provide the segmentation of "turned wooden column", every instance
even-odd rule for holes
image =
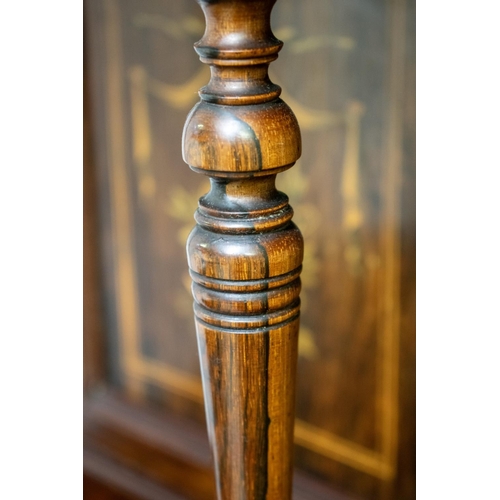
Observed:
[[[200,92],[201,99],[188,116],[183,135],[183,158],[192,170],[210,176],[211,191],[201,198],[195,216],[197,225],[189,236],[187,245],[188,261],[193,283],[194,306],[209,436],[214,458],[218,500],[286,500],[291,498],[293,434],[301,262],[303,257],[303,238],[292,220],[293,212],[286,195],[274,188],[276,175],[292,166],[300,156],[301,142],[297,120],[290,109],[279,97],[281,89],[270,81],[267,72],[269,64],[276,59],[282,43],[274,37],[270,27],[270,14],[275,0],[198,0],[205,14],[206,28],[204,36],[194,47],[202,62],[211,66],[211,80]]]

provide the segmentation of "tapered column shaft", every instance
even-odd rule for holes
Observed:
[[[293,113],[279,97],[281,89],[270,81],[267,72],[268,66],[276,57],[283,44],[273,36],[270,26],[270,14],[275,0],[198,0],[204,12],[207,25],[204,37],[195,46],[201,60],[211,66],[211,80],[200,92],[201,100],[188,116],[183,135],[183,157],[192,169],[211,177],[211,191],[201,199],[195,217],[197,224],[188,239],[187,249],[195,302],[195,314],[209,436],[214,458],[218,500],[287,500],[291,498],[293,432],[299,311],[300,273],[303,254],[303,241],[300,232],[291,220],[293,213],[286,195],[275,189],[275,178],[278,173],[291,167],[300,156],[301,147],[299,127]]]

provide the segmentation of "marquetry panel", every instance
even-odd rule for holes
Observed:
[[[354,2],[350,0],[278,0],[273,12],[273,30],[286,44],[270,71],[271,79],[284,88],[282,96],[298,117],[303,137],[303,155],[293,169],[278,176],[278,187],[288,194],[305,241],[295,440],[297,465],[365,498],[412,498],[414,494],[414,413],[414,304],[413,125],[412,48],[413,4],[408,0]],[[197,90],[209,81],[208,67],[201,65],[191,45],[203,35],[204,19],[194,1],[132,0],[89,1],[88,17],[99,183],[110,379],[135,399],[163,405],[169,411],[203,420],[202,397],[190,285],[184,247],[199,197],[208,191],[208,180],[188,170],[181,157],[181,133],[186,114],[198,100]]]

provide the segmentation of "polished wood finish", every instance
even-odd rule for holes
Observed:
[[[203,38],[194,46],[202,62],[210,64],[211,80],[200,92],[201,100],[188,116],[183,135],[183,158],[193,170],[211,177],[211,191],[201,198],[195,217],[197,225],[188,238],[187,249],[195,303],[195,311],[208,429],[215,465],[217,495],[220,500],[252,499],[285,500],[291,498],[295,383],[299,318],[300,273],[303,256],[302,234],[291,220],[293,213],[286,196],[275,188],[276,174],[290,168],[301,155],[301,141],[298,123],[292,111],[279,97],[281,89],[270,81],[267,71],[270,62],[276,59],[282,43],[274,37],[270,27],[270,16],[275,0],[259,0],[243,2],[232,0],[214,2],[198,0],[205,14],[207,27]]]
[[[325,480],[334,488],[364,499],[411,500],[415,497],[415,376],[414,85],[414,1],[402,0],[355,2],[348,0],[279,0],[272,11],[273,31],[286,45],[270,68],[271,79],[282,87],[282,98],[291,106],[302,129],[303,155],[294,167],[276,176],[278,189],[287,193],[306,243],[302,279],[294,459],[296,476],[307,470],[315,481]],[[209,179],[183,166],[180,143],[186,115],[199,99],[196,91],[209,80],[209,66],[200,63],[192,45],[202,37],[205,25],[202,11],[194,1],[88,0],[86,9],[93,124],[89,128],[96,166],[96,197],[86,197],[86,207],[95,211],[96,231],[85,238],[96,257],[91,260],[103,282],[85,290],[103,311],[101,331],[87,313],[85,363],[91,375],[89,399],[109,390],[131,395],[138,385],[143,404],[121,431],[122,437],[134,442],[133,454],[113,432],[95,452],[122,464],[125,471],[114,478],[129,490],[126,471],[157,481],[156,456],[148,444],[148,431],[141,423],[149,407],[160,407],[160,416],[190,418],[200,423],[200,440],[207,440],[190,284],[184,246],[199,196],[208,191]],[[130,240],[115,239],[116,232],[130,226]],[[186,482],[198,476],[186,466]],[[112,470],[99,461],[99,472]],[[312,488],[307,498],[317,499]],[[137,286],[125,287],[128,279]],[[400,382],[394,391],[393,377]],[[193,447],[188,439],[183,448]]]

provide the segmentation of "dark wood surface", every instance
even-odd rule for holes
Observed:
[[[113,490],[109,495],[129,495],[133,498],[148,500],[173,499],[209,500],[216,498],[215,483],[211,461],[211,454],[205,428],[192,421],[170,415],[166,416],[161,410],[135,404],[116,393],[102,393],[87,400],[84,406],[84,469],[88,477]],[[294,500],[356,500],[350,496],[345,496],[313,477],[298,471],[294,474],[293,496]]]
[[[83,498],[86,500],[132,500],[135,498],[128,493],[116,489],[107,485],[88,475],[84,475],[83,480]]]
[[[208,175],[211,181],[210,191],[200,199],[195,217],[197,224],[187,242],[188,261],[193,284],[196,322],[208,430],[214,461],[217,499],[290,500],[292,495],[293,439],[299,312],[300,273],[303,256],[303,237],[292,221],[293,212],[286,195],[275,189],[276,174],[293,166],[301,152],[300,130],[293,112],[279,97],[281,89],[269,80],[268,64],[276,59],[283,43],[275,38],[270,28],[270,16],[275,0],[254,0],[243,2],[232,0],[213,2],[199,0],[207,23],[204,37],[194,45],[201,61],[210,65],[211,79],[200,92],[201,100],[188,115],[183,135],[183,159],[193,170]]]
[[[302,278],[295,440],[295,466],[347,493],[365,498],[408,499],[415,498],[415,238],[414,191],[415,187],[414,80],[414,1],[364,2],[319,0],[279,0],[273,11],[273,31],[286,45],[271,67],[271,79],[283,88],[282,99],[291,106],[302,129],[303,156],[292,169],[277,176],[277,187],[288,194],[305,241],[304,267]],[[189,418],[203,426],[204,415],[196,336],[184,247],[198,198],[210,189],[204,176],[195,174],[184,166],[179,146],[185,116],[198,99],[197,90],[208,82],[211,75],[190,47],[203,35],[203,14],[195,2],[89,0],[86,7],[93,120],[91,130],[97,169],[98,229],[100,253],[94,261],[102,273],[103,338],[96,335],[107,351],[88,342],[97,370],[89,395],[102,384],[110,386],[147,406],[158,406],[165,415]]]
[[[83,161],[83,188],[84,192],[83,233],[84,254],[83,267],[83,345],[85,362],[84,377],[84,388],[88,390],[103,380],[106,370],[105,364],[104,309],[103,304],[101,264],[99,227],[98,220],[99,209],[98,200],[97,174],[95,166],[94,153],[93,118],[92,114],[90,84],[88,73],[88,53],[85,49],[84,60],[84,112]]]

